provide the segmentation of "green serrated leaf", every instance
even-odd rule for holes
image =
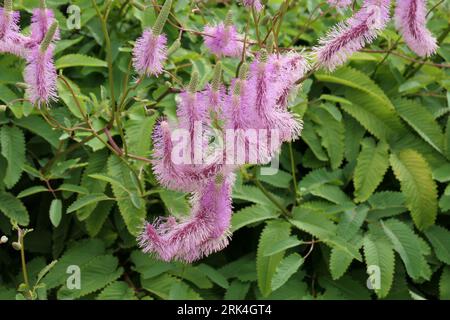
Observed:
[[[439,152],[443,154],[444,146],[444,136],[438,124],[431,113],[425,107],[413,100],[399,99],[393,102],[399,115],[428,143]]]
[[[297,246],[303,243],[294,236],[292,236],[288,238],[275,243],[270,247],[267,248],[267,251],[263,252],[264,256],[270,256],[286,250]]]
[[[443,227],[437,225],[433,225],[426,229],[424,233],[432,245],[437,258],[441,261],[449,265],[450,265],[450,231]]]
[[[19,180],[23,171],[22,167],[25,163],[25,138],[22,130],[17,127],[5,126],[0,127],[0,134],[1,154],[4,156],[8,163],[4,179],[4,183],[8,188],[12,188]]]
[[[406,268],[408,274],[414,279],[426,278],[430,271],[427,263],[422,253],[418,248],[420,248],[420,241],[418,236],[405,224],[395,219],[391,219],[381,224],[385,233],[390,240],[395,250],[400,256]]]
[[[98,300],[136,300],[135,292],[126,282],[122,281],[114,281],[104,288],[96,298]]]
[[[441,300],[450,300],[450,267],[448,266],[447,266],[443,269],[439,283],[439,296]]]
[[[431,171],[425,159],[417,152],[411,149],[406,149],[396,154],[391,154],[390,162],[394,172],[401,185],[402,192],[405,196],[406,205],[410,211],[414,222],[417,227],[422,230],[434,224],[437,214],[437,194],[436,185],[432,177]]]
[[[61,57],[55,61],[55,68],[60,69],[71,67],[78,67],[82,66],[87,67],[107,67],[107,63],[104,61],[97,58],[92,57],[80,54],[69,54]]]
[[[256,204],[251,206],[248,206],[238,211],[233,214],[231,223],[232,227],[232,233],[247,225],[254,223],[276,218],[280,215],[277,211],[270,207],[267,207],[263,205]]]
[[[29,215],[26,208],[19,199],[18,199],[11,194],[6,192],[0,192],[0,211],[6,216],[10,219],[16,221],[19,225],[26,226],[29,224]]]
[[[361,202],[367,200],[381,182],[389,166],[388,149],[388,145],[383,142],[376,144],[373,139],[367,138],[362,141],[362,150],[357,158],[357,162],[354,174],[355,200]]]
[[[73,202],[67,209],[67,213],[70,213],[78,210],[90,204],[100,202],[98,201],[115,200],[102,193],[97,193],[95,194],[89,194],[81,197]]]
[[[300,267],[304,261],[303,257],[296,253],[293,253],[283,259],[279,265],[277,266],[276,271],[272,279],[271,287],[273,291],[277,290],[285,284],[289,279]]]
[[[368,272],[374,279],[372,286],[379,298],[383,298],[387,296],[391,289],[394,277],[395,263],[394,249],[391,243],[385,238],[376,233],[372,233],[370,232],[364,237],[363,250]],[[375,272],[375,274],[371,273]]]
[[[122,188],[116,183],[112,183],[112,188],[118,204],[119,210],[130,233],[135,236],[141,231],[143,222],[147,214],[146,210],[145,201],[140,197],[137,199],[131,199],[130,194]],[[121,185],[126,186],[130,192],[139,193],[131,180],[129,172],[130,170],[120,159],[113,155],[108,159],[108,174],[120,182]]]
[[[268,222],[261,234],[257,250],[256,267],[258,278],[258,286],[262,295],[267,296],[272,292],[272,280],[275,274],[277,267],[282,260],[284,255],[284,251],[281,252],[268,257],[263,256],[265,251],[275,242],[288,238],[290,234],[290,224],[283,221],[271,221],[273,222]]]
[[[21,198],[29,196],[38,193],[42,192],[46,192],[50,191],[46,188],[42,186],[33,186],[22,191],[18,194],[17,198]]]

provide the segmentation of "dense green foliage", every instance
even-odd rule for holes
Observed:
[[[240,171],[233,194],[233,239],[226,249],[192,265],[159,262],[142,253],[137,247],[136,238],[144,219],[150,220],[165,213],[186,214],[189,208],[187,195],[163,189],[156,182],[149,163],[138,158],[150,158],[152,148],[151,133],[156,120],[161,114],[174,115],[175,97],[171,90],[188,82],[192,68],[198,70],[204,83],[211,78],[214,58],[205,48],[199,35],[183,31],[180,48],[170,56],[166,69],[171,72],[159,78],[146,78],[137,86],[130,67],[130,53],[133,42],[145,27],[153,24],[156,16],[152,7],[142,12],[128,0],[99,2],[99,11],[104,15],[108,6],[107,39],[98,15],[90,0],[70,1],[81,8],[81,29],[69,29],[66,23],[68,0],[48,0],[48,6],[56,10],[62,31],[62,40],[57,43],[56,60],[60,101],[41,111],[23,100],[22,73],[24,62],[8,55],[0,55],[0,195],[0,235],[7,235],[9,241],[0,245],[0,299],[48,298],[117,299],[410,299],[450,299],[450,94],[449,65],[450,61],[449,3],[431,0],[428,8],[441,2],[431,13],[429,27],[441,42],[437,55],[422,61],[408,50],[390,25],[368,50],[355,54],[345,66],[332,73],[317,71],[304,81],[291,108],[305,120],[301,139],[282,148],[279,172],[273,176],[260,175],[257,167],[245,167]],[[279,27],[278,44],[280,48],[310,49],[327,30],[344,16],[322,2],[321,10],[315,10],[319,0],[286,1],[291,5],[286,11],[282,0],[269,0],[265,18],[260,18],[258,32],[264,36],[272,26]],[[233,1],[200,1],[175,0],[171,22],[164,27],[171,45],[179,35],[177,23],[190,30],[201,30],[206,22],[223,20],[230,7],[240,31],[244,32],[249,15],[247,10]],[[71,265],[77,265],[81,273],[81,289],[67,288]],[[222,59],[226,84],[235,75],[239,59]],[[26,21],[38,1],[15,1]],[[108,142],[108,131],[119,146],[137,157],[116,156]],[[11,244],[17,241],[23,245],[28,279],[24,279],[21,255]],[[110,108],[112,99],[123,102],[114,119]],[[13,225],[32,230],[19,240]],[[249,38],[256,39],[254,21],[249,19]],[[372,274],[372,285],[368,286],[368,273]],[[282,12],[282,19],[273,19]]]

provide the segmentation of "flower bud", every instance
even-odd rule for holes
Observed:
[[[18,242],[12,242],[12,247],[16,250],[20,251],[22,248],[21,244]]]

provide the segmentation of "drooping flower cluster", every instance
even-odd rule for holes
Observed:
[[[25,36],[21,33],[18,25],[19,21],[19,12],[12,11],[12,1],[8,0],[4,2],[4,8],[0,8],[0,52],[12,54],[25,59],[27,63],[25,68],[24,79],[27,85],[26,95],[30,102],[39,106],[46,104],[57,98],[56,82],[57,76],[53,59],[54,41],[59,39],[59,31],[57,23],[51,10],[46,8],[45,1],[41,1],[41,7],[33,10],[30,28],[31,32],[30,36]]]
[[[364,0],[362,8],[346,21],[335,26],[324,38],[320,39],[319,44],[314,50],[314,53],[320,66],[331,71],[343,63],[355,52],[361,49],[367,44],[371,43],[385,27],[390,18],[389,12],[391,0]],[[437,48],[435,39],[426,27],[426,11],[425,0],[397,0],[397,6],[395,12],[396,27],[400,32],[409,48],[417,54],[424,57],[433,54]],[[329,0],[329,3],[341,7],[347,5],[346,1]]]
[[[279,152],[282,142],[297,139],[302,129],[301,121],[287,110],[290,92],[296,88],[295,82],[304,75],[308,67],[304,58],[299,53],[275,54],[269,55],[264,52],[248,66],[243,64],[238,78],[232,80],[228,90],[220,83],[221,75],[220,63],[216,66],[212,82],[205,90],[198,90],[198,74],[194,72],[188,88],[178,95],[177,112],[178,121],[174,122],[167,119],[160,120],[154,130],[153,170],[159,182],[167,188],[191,193],[191,213],[186,217],[178,219],[173,216],[166,218],[159,218],[152,224],[146,223],[143,231],[139,237],[139,243],[145,252],[154,254],[158,258],[166,261],[177,260],[191,262],[223,248],[228,244],[231,234],[229,229],[232,210],[231,192],[234,179],[234,170],[241,165],[266,163]],[[225,142],[225,146],[217,141]]]
[[[401,33],[408,46],[417,54],[424,57],[432,55],[437,50],[436,40],[426,27],[426,7],[425,0],[397,0],[397,5],[395,13],[395,21],[397,28]]]

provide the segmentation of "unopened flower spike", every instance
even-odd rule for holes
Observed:
[[[274,50],[275,41],[273,33],[270,33],[268,37],[267,36],[266,45],[267,53],[272,54]]]
[[[198,91],[199,81],[199,74],[197,71],[193,71],[191,77],[188,87],[188,92],[192,94]]]
[[[248,76],[249,68],[249,67],[248,63],[244,62],[241,66],[239,70],[239,79],[242,80],[246,80]]]
[[[133,51],[133,65],[137,73],[141,75],[152,76],[157,76],[163,72],[163,64],[167,58],[167,39],[165,35],[161,33],[169,15],[172,3],[172,0],[166,0],[166,1],[161,9],[153,28],[147,28],[136,42]]]
[[[181,46],[181,42],[180,38],[177,38],[172,44],[167,51],[167,56],[170,56],[178,50]]]
[[[171,8],[172,4],[172,0],[166,0],[163,6],[160,11],[152,30],[154,35],[160,35],[167,20],[170,13]]]
[[[52,42],[53,41],[58,28],[58,22],[56,21],[52,23],[52,24],[45,35],[40,46],[40,51],[43,52],[47,51],[47,50],[49,46]]]
[[[218,91],[219,91],[221,85],[222,69],[222,65],[220,61],[215,65],[215,67],[213,73],[213,77],[211,83],[212,90],[217,92]]]

